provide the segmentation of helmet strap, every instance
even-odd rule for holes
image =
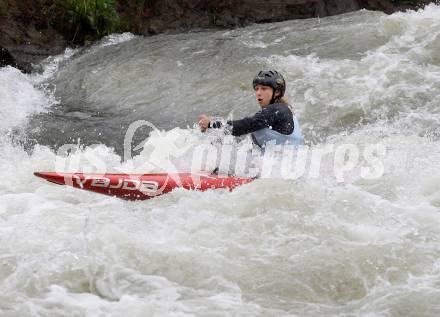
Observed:
[[[272,97],[270,103],[271,104],[276,102],[274,101],[277,101],[280,97],[278,96],[277,98],[275,95],[277,89],[273,89],[273,92]]]

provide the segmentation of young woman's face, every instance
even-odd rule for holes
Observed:
[[[255,88],[255,97],[261,107],[265,107],[268,106],[272,98],[273,94],[273,88],[269,86],[258,84]]]

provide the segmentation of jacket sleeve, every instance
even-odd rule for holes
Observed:
[[[264,108],[251,117],[246,117],[242,119],[238,120],[231,120],[226,122],[230,125],[232,129],[231,133],[235,136],[239,136],[245,134],[246,134],[266,128],[271,127],[275,118],[273,114],[266,108]]]
[[[279,123],[284,121],[289,122],[287,116],[287,112],[282,109],[278,106],[274,104],[264,108],[257,112],[254,116],[250,117],[246,117],[242,119],[236,120],[230,120],[226,122],[226,129],[230,130],[232,135],[237,136],[246,134],[260,130],[266,128],[271,128],[275,126],[279,126]],[[223,124],[219,121],[214,121],[209,123],[209,128],[221,128]],[[291,113],[290,115],[290,121],[291,119]]]

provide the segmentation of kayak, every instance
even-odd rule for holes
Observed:
[[[146,200],[163,194],[168,193],[177,188],[192,190],[204,191],[210,189],[218,189],[223,188],[231,191],[238,186],[248,183],[255,179],[249,178],[243,178],[232,176],[224,176],[213,174],[201,174],[183,173],[169,174],[165,173],[151,174],[106,174],[84,173],[35,172],[34,175],[55,184],[64,185],[68,185],[80,189],[117,197],[128,200]]]

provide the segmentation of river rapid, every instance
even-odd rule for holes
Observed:
[[[234,30],[140,37],[129,34],[112,35],[93,45],[79,49],[67,49],[63,55],[50,57],[39,66],[41,71],[27,76],[11,66],[0,69],[0,316],[378,316],[440,316],[440,6],[431,5],[422,10],[391,14],[363,11],[325,18],[256,25]],[[201,112],[224,118],[251,115],[258,110],[250,84],[257,70],[273,67],[286,76],[286,95],[300,121],[307,147],[312,150],[349,145],[359,148],[361,153],[370,144],[385,150],[377,155],[383,168],[380,177],[362,177],[363,158],[353,169],[335,173],[331,160],[312,170],[310,156],[303,176],[293,179],[274,177],[260,178],[231,192],[222,189],[203,192],[181,190],[144,202],[131,202],[52,184],[32,176],[35,170],[151,172],[168,170],[165,157],[173,157],[173,169],[189,169],[196,145],[216,143],[222,136],[221,130],[202,135],[195,125]],[[123,146],[127,132],[138,119],[150,122],[135,131],[128,150]],[[241,146],[250,140],[244,138],[233,141]]]

